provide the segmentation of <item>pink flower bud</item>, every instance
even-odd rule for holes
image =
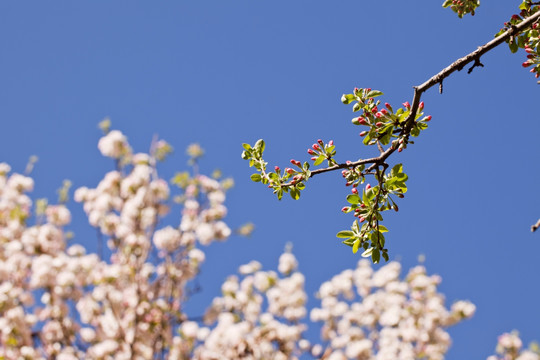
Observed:
[[[385,109],[383,109],[379,112],[383,114],[383,115],[387,115],[388,113],[389,112]]]
[[[319,150],[320,148],[318,144],[313,144],[312,147],[314,150]]]
[[[329,146],[333,146],[334,144],[333,140],[330,140],[328,143]]]
[[[389,110],[392,111],[392,108],[390,104],[389,103],[385,103],[385,107]]]
[[[366,221],[365,220],[365,218],[363,217],[359,217],[359,221],[362,222]]]
[[[362,125],[366,124],[367,122],[364,117],[359,117],[358,119],[358,123]]]
[[[320,144],[322,147],[324,145],[323,141],[320,139],[317,140],[318,144]]]
[[[410,105],[408,101],[407,101],[404,103],[403,104],[406,109],[410,109]]]
[[[316,152],[311,149],[308,149],[307,151],[310,155],[314,155],[315,153]]]
[[[363,131],[359,133],[359,136],[363,137],[364,136],[367,134],[367,131]]]
[[[419,108],[420,111],[423,110],[424,106],[424,102],[422,101],[421,103],[420,101]]]
[[[358,192],[357,188],[353,187],[351,190],[352,193],[354,194],[358,194]]]
[[[370,183],[369,185],[368,183],[365,188],[367,189],[365,190],[369,190],[371,187]]]
[[[360,205],[361,208],[365,208],[367,206],[363,203],[361,204]]]
[[[377,121],[376,126],[379,127],[383,126],[383,123],[382,122],[378,122]]]
[[[317,160],[318,157],[314,156],[314,157],[309,158],[313,161]]]
[[[291,168],[286,168],[285,171],[289,174],[293,174],[294,172],[295,171]]]
[[[371,111],[373,113],[377,113],[378,111],[378,110],[377,106],[374,106]]]
[[[351,209],[348,207],[344,207],[340,210],[343,212],[347,212]]]
[[[279,166],[275,166],[274,170],[275,168],[275,172],[279,172],[280,170]]]
[[[527,62],[523,62],[522,65],[525,69],[527,67],[533,64],[529,63],[529,61],[525,61]]]
[[[383,114],[380,112],[376,112],[378,113],[375,113],[375,115],[378,119],[379,118],[383,117]]]
[[[431,120],[432,118],[431,114],[430,116],[429,114],[427,117],[426,115],[425,121],[427,122]]]

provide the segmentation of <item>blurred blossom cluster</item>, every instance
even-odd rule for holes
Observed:
[[[325,359],[442,359],[451,342],[445,328],[472,316],[476,308],[470,302],[458,301],[447,310],[442,295],[436,291],[441,277],[427,275],[422,265],[411,269],[405,279],[400,279],[400,265],[394,261],[375,271],[368,261],[360,261],[355,270],[346,270],[321,285],[318,294],[321,306],[307,311],[303,275],[293,254],[288,249],[279,257],[278,271],[264,271],[256,260],[239,267],[239,275],[228,277],[222,285],[222,295],[214,299],[203,318],[191,318],[184,312],[184,305],[189,298],[191,282],[197,275],[206,255],[200,246],[227,239],[232,232],[223,219],[226,215],[225,192],[231,180],[218,180],[198,173],[195,161],[203,152],[198,146],[190,146],[194,172],[177,174],[171,183],[180,194],[176,198],[182,206],[180,219],[174,225],[161,225],[161,220],[173,204],[169,183],[158,176],[156,162],[163,160],[172,148],[161,140],[155,143],[150,153],[133,153],[125,135],[118,131],[108,129],[97,145],[102,154],[115,160],[116,169],[106,174],[95,188],[81,187],[75,191],[74,199],[81,203],[91,225],[98,230],[99,254],[88,254],[83,245],[68,244],[66,226],[70,225],[71,215],[64,203],[53,205],[43,202],[36,206],[36,217],[32,213],[33,203],[28,195],[34,184],[32,178],[14,173],[6,163],[0,163],[0,359],[238,359],[298,359],[303,356]],[[489,359],[538,359],[527,352],[520,352],[521,343],[517,336],[506,334],[499,339],[498,355]],[[312,342],[305,338],[308,316],[314,322],[322,323],[321,342]]]
[[[497,355],[493,355],[487,358],[487,360],[540,360],[540,350],[536,344],[533,344],[530,349],[522,349],[523,344],[517,332],[510,333],[505,333],[499,336],[496,348]]]

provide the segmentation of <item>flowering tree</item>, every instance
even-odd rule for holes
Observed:
[[[83,245],[71,243],[72,235],[65,229],[72,219],[66,204],[68,184],[62,189],[59,204],[49,204],[44,200],[30,200],[33,178],[12,172],[8,164],[0,163],[0,359],[297,359],[301,357],[327,359],[442,359],[450,346],[450,338],[446,329],[473,315],[476,307],[468,301],[458,301],[448,307],[437,287],[442,280],[439,276],[429,275],[421,264],[411,269],[401,278],[401,265],[394,261],[375,270],[369,261],[361,260],[354,269],[345,270],[320,286],[317,296],[321,304],[311,310],[306,308],[308,295],[304,290],[304,277],[291,250],[287,249],[280,257],[276,271],[264,270],[256,260],[240,266],[237,275],[229,276],[222,286],[222,294],[213,300],[203,318],[194,317],[184,311],[192,286],[205,259],[203,247],[228,238],[232,232],[225,222],[225,194],[232,182],[199,174],[196,164],[203,151],[196,144],[188,149],[193,165],[191,172],[178,173],[171,182],[178,194],[174,197],[168,182],[159,177],[157,163],[165,159],[172,148],[162,140],[154,140],[149,153],[133,153],[125,135],[104,123],[105,136],[97,144],[103,155],[114,159],[115,169],[107,173],[95,188],[82,187],[75,191],[75,200],[82,203],[89,222],[98,232],[98,252],[90,254]],[[356,219],[351,230],[337,234],[356,251],[362,246],[365,256],[378,263],[381,256],[388,261],[381,211],[398,209],[395,198],[404,197],[407,177],[400,163],[391,167],[386,161],[393,153],[403,151],[426,126],[432,117],[423,115],[422,93],[438,83],[441,91],[443,79],[473,61],[472,69],[481,65],[479,56],[506,40],[513,51],[523,47],[529,54],[524,66],[540,73],[537,24],[540,17],[537,3],[523,1],[520,15],[514,15],[496,39],[458,61],[415,89],[413,101],[396,110],[388,103],[384,108],[374,99],[383,93],[367,88],[360,88],[342,98],[345,103],[354,103],[353,111],[362,111],[362,115],[353,119],[354,124],[368,127],[361,134],[366,145],[376,145],[381,152],[377,158],[337,163],[334,142],[317,141],[308,152],[317,166],[327,160],[328,167],[311,171],[308,164],[293,160],[294,167],[267,172],[263,157],[264,141],[245,146],[244,157],[260,171],[251,178],[271,186],[279,197],[288,192],[297,200],[307,178],[316,174],[340,169],[352,189],[343,212],[353,213]],[[501,334],[495,354],[488,359],[539,359],[537,349],[524,350],[517,333]],[[442,6],[450,7],[461,17],[475,12],[480,1],[447,1]],[[174,224],[164,226],[161,221],[175,202],[182,206],[181,216]],[[321,324],[321,339],[307,339],[309,322]],[[367,176],[374,176],[379,185],[358,190]]]
[[[476,67],[484,67],[480,60],[481,56],[504,42],[508,44],[511,51],[515,52],[521,47],[527,54],[527,60],[522,64],[525,68],[530,67],[536,78],[540,77],[540,3],[529,0],[524,0],[519,7],[519,15],[515,13],[493,39],[469,54],[455,61],[420,85],[414,87],[412,102],[406,101],[401,108],[385,102],[383,107],[377,97],[384,95],[381,91],[365,88],[355,88],[352,94],[344,94],[340,100],[345,104],[353,104],[353,112],[360,112],[360,116],[351,119],[354,125],[366,127],[359,134],[363,139],[363,144],[378,147],[379,156],[343,162],[336,161],[336,148],[332,140],[325,142],[320,139],[307,150],[315,167],[327,162],[327,166],[312,170],[309,162],[303,162],[293,159],[289,161],[294,166],[282,169],[278,166],[274,166],[274,172],[267,170],[268,163],[263,158],[265,144],[263,140],[259,140],[253,145],[243,144],[242,158],[249,161],[249,166],[255,168],[257,172],[251,175],[251,180],[268,185],[280,200],[284,193],[289,193],[293,199],[297,200],[308,179],[316,175],[339,170],[346,181],[345,186],[351,186],[351,194],[346,197],[348,204],[341,209],[345,213],[351,213],[355,218],[350,230],[340,231],[337,235],[346,245],[351,246],[354,253],[362,249],[362,257],[370,257],[374,263],[378,263],[382,257],[385,261],[389,260],[388,250],[384,233],[389,230],[379,223],[383,220],[382,212],[390,210],[398,211],[397,198],[403,198],[407,190],[406,182],[408,177],[404,172],[402,164],[398,163],[391,167],[388,161],[393,154],[402,152],[409,144],[413,144],[411,137],[418,137],[422,131],[428,128],[428,122],[432,119],[431,115],[424,116],[424,102],[420,100],[424,92],[437,84],[442,95],[444,79],[472,63],[469,73]],[[450,7],[460,18],[467,14],[475,15],[475,10],[480,4],[480,0],[446,0],[442,7]],[[366,182],[367,177],[373,177],[376,187]],[[534,232],[540,225],[540,219],[532,228]]]
[[[53,205],[40,200],[33,203],[28,194],[33,188],[32,177],[10,172],[8,164],[0,163],[0,358],[7,359],[274,359],[297,359],[303,354],[326,359],[385,359],[426,357],[432,359],[442,358],[451,342],[445,328],[473,315],[475,308],[469,301],[458,301],[447,310],[442,295],[436,291],[441,277],[428,275],[422,266],[411,269],[405,279],[400,279],[400,265],[394,261],[375,271],[367,261],[360,261],[356,269],[347,270],[322,284],[318,293],[321,303],[309,313],[312,322],[322,322],[322,341],[309,341],[305,336],[308,314],[303,274],[298,271],[295,256],[288,249],[279,259],[278,271],[262,271],[260,263],[253,261],[239,268],[240,277],[231,275],[222,285],[222,296],[214,299],[203,319],[190,318],[183,307],[189,297],[190,283],[197,275],[205,256],[201,247],[228,238],[232,231],[223,221],[227,211],[223,201],[231,180],[219,180],[196,173],[179,173],[171,181],[181,191],[175,200],[183,205],[182,215],[176,226],[160,226],[160,220],[170,209],[171,190],[167,182],[159,177],[156,164],[172,150],[165,141],[155,141],[149,153],[133,153],[124,135],[117,130],[109,131],[105,125],[106,135],[100,139],[98,146],[102,154],[115,160],[116,169],[107,173],[95,188],[82,187],[75,191],[75,200],[82,203],[90,224],[98,230],[99,238],[107,244],[107,250],[99,249],[97,254],[89,254],[81,244],[68,244],[71,235],[63,229],[71,222],[70,212],[65,205],[67,190],[61,191],[61,204]],[[203,151],[195,145],[189,148],[193,165]]]

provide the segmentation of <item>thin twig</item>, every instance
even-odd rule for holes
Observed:
[[[540,219],[535,223],[537,224],[532,225],[531,228],[531,232],[535,232],[540,226]]]

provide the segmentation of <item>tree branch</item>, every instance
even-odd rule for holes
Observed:
[[[465,56],[457,60],[420,85],[414,87],[414,94],[409,115],[405,122],[401,135],[408,138],[414,123],[422,94],[436,84],[439,84],[439,92],[442,93],[442,84],[444,79],[450,76],[453,72],[462,70],[468,64],[474,61],[473,65],[469,70],[469,74],[475,66],[483,66],[480,61],[480,57],[512,37],[520,33],[529,27],[536,21],[540,19],[540,12],[537,12],[511,28],[502,34]],[[355,162],[349,162],[338,164],[325,168],[318,169],[311,171],[310,177],[323,173],[345,168],[349,168],[364,164],[373,164],[368,168],[368,172],[384,162],[397,148],[391,146],[377,157],[366,159],[362,159]]]

